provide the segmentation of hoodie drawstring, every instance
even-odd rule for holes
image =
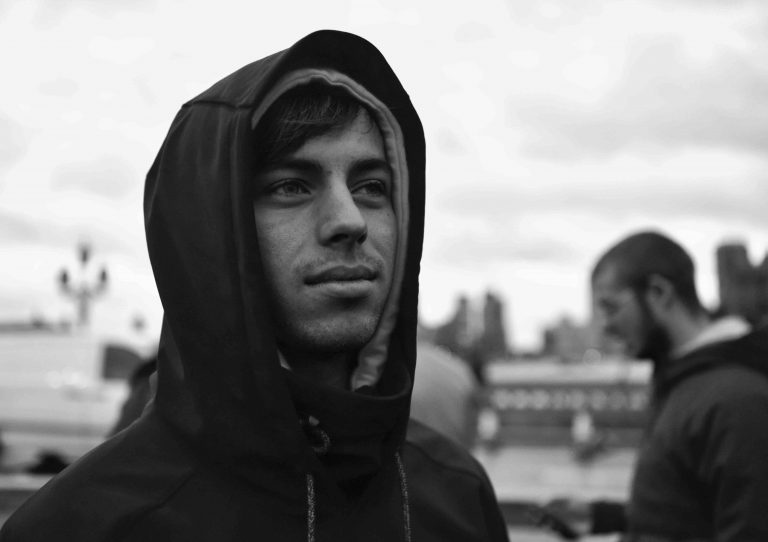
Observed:
[[[395,455],[397,463],[401,494],[404,530],[404,542],[412,542],[410,520],[410,507],[406,473],[399,451]],[[307,542],[315,542],[316,510],[316,500],[314,482],[314,478],[312,474],[306,474],[307,490]]]
[[[397,463],[400,483],[403,512],[404,534],[404,538],[405,542],[411,542],[410,510],[406,473],[399,451],[395,455]]]
[[[306,474],[307,488],[307,497],[308,501],[307,506],[307,542],[315,542],[315,525],[316,521],[315,510],[315,499],[314,478],[312,474]]]

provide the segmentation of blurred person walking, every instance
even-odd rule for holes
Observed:
[[[159,351],[156,397],[138,420],[58,475],[22,506],[0,532],[2,542],[227,541],[494,542],[507,540],[506,527],[485,471],[463,448],[408,417],[416,355],[418,276],[423,234],[425,143],[420,121],[404,89],[380,52],[366,40],[343,32],[319,31],[289,48],[236,71],[181,108],[146,179],[145,216],[149,253],[165,314]]]
[[[127,396],[122,405],[118,418],[108,436],[113,436],[129,426],[141,416],[148,403],[152,400],[155,394],[156,384],[156,376],[153,377],[156,371],[157,365],[157,356],[155,354],[142,362],[132,373],[129,380],[129,391]]]
[[[477,421],[480,390],[473,373],[466,363],[442,348],[420,340],[417,344],[417,361],[411,405],[411,417],[470,449],[474,445],[477,432]]]
[[[592,533],[623,531],[625,542],[715,541],[722,542],[765,542],[768,538],[768,352],[768,328],[751,331],[744,320],[731,316],[713,320],[700,302],[696,291],[693,260],[679,244],[658,232],[642,232],[630,236],[610,248],[596,263],[591,279],[595,310],[605,332],[622,340],[630,357],[650,359],[654,366],[648,424],[639,453],[628,504],[557,499],[549,509]]]

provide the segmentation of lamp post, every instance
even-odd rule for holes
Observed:
[[[79,282],[75,284],[66,268],[61,268],[58,279],[61,293],[74,300],[77,306],[78,325],[84,327],[88,325],[90,318],[90,309],[92,301],[106,290],[108,282],[108,276],[106,267],[102,266],[94,283],[88,283],[86,276],[86,271],[91,255],[91,245],[86,242],[81,242],[77,247],[80,265]]]

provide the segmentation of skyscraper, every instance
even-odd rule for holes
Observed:
[[[752,324],[768,323],[768,254],[760,265],[753,266],[749,259],[746,248],[743,244],[734,243],[720,245],[717,250],[717,262],[719,283],[720,309],[722,313],[742,316]]]

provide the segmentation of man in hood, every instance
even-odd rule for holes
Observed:
[[[623,341],[629,357],[650,359],[654,365],[651,401],[648,424],[635,469],[630,500],[626,508],[619,503],[599,502],[591,503],[565,502],[572,512],[581,509],[593,533],[626,530],[626,541],[682,541],[755,542],[768,540],[768,409],[768,328],[751,331],[745,321],[733,316],[713,320],[699,301],[695,285],[693,260],[679,244],[657,232],[641,232],[626,238],[608,250],[596,263],[591,278],[596,315],[607,333]]]
[[[17,541],[364,541],[502,541],[508,537],[490,484],[480,465],[461,449],[420,424],[407,425],[415,362],[419,262],[423,237],[424,139],[420,121],[404,89],[379,51],[359,36],[322,30],[305,37],[290,48],[240,69],[182,106],[146,179],[145,220],[149,252],[165,314],[158,357],[158,379],[155,399],[137,422],[82,458],[27,501],[5,525],[0,541]]]

